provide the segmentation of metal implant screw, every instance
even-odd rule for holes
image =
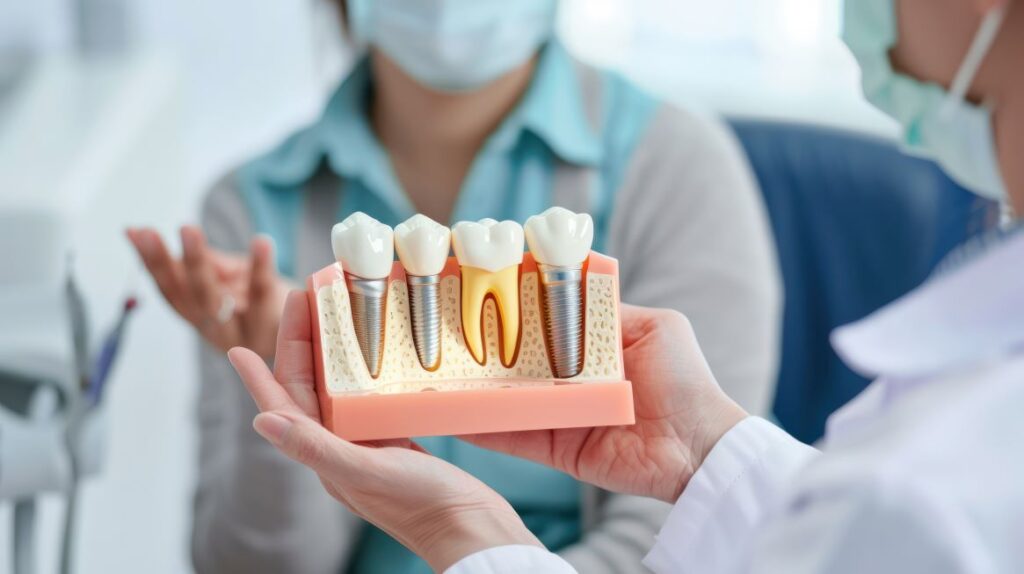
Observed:
[[[582,285],[582,264],[575,266],[557,266],[538,264],[539,274],[543,297],[544,330],[549,354],[557,378],[570,378],[582,372],[583,362],[584,315]]]
[[[419,360],[424,369],[435,370],[439,364],[441,353],[441,318],[440,275],[422,276],[407,275],[413,339]]]
[[[384,322],[388,279],[365,279],[346,273],[345,278],[350,296],[353,324],[358,343],[371,377],[375,378],[380,374],[384,345]]]

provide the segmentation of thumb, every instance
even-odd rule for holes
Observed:
[[[305,417],[279,411],[269,411],[257,415],[253,422],[254,429],[269,442],[288,457],[312,469],[317,473],[330,477],[358,474],[361,466],[358,461],[364,456],[359,447],[336,436],[319,424]]]

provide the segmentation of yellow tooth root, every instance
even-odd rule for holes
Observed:
[[[511,367],[515,358],[520,330],[519,265],[513,265],[495,272],[473,267],[461,267],[461,306],[463,331],[467,346],[474,359],[480,364],[484,364],[486,359],[481,322],[484,304],[487,297],[492,295],[495,300],[501,326],[501,361],[504,366]]]

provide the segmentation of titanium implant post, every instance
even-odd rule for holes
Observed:
[[[383,356],[384,342],[384,320],[386,307],[387,279],[365,279],[346,273],[345,278],[350,297],[353,324],[357,340],[367,367],[372,377],[376,378],[379,374]]]
[[[538,264],[543,304],[543,320],[545,337],[555,375],[559,378],[570,378],[579,374],[583,366],[584,315],[583,311],[582,266],[557,266]]]
[[[435,370],[439,365],[441,354],[441,316],[440,275],[421,276],[407,275],[413,338],[419,360],[424,369]]]

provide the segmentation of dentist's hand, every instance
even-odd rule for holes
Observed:
[[[266,358],[272,358],[281,314],[289,286],[275,271],[272,245],[268,239],[261,237],[252,240],[249,257],[228,254],[209,247],[201,230],[191,225],[180,229],[184,255],[180,260],[173,257],[157,232],[151,229],[129,229],[126,233],[165,298],[180,316],[193,325],[210,344],[225,352],[235,346],[246,346]]]
[[[622,305],[622,324],[625,375],[632,381],[637,424],[627,426],[497,433],[460,437],[478,446],[510,454],[551,466],[581,480],[612,491],[647,496],[673,503],[681,494],[690,478],[719,439],[747,414],[720,389],[707,365],[688,320],[678,312]]]
[[[461,469],[435,457],[408,439],[356,444],[340,439],[321,426],[315,386],[309,308],[305,293],[295,291],[288,296],[277,344],[274,372],[270,372],[261,357],[246,349],[234,348],[228,356],[262,411],[253,422],[257,431],[284,454],[316,471],[329,494],[357,515],[373,523],[427,561],[435,571],[443,571],[466,555],[491,547],[512,544],[540,545],[509,504],[494,491]]]

